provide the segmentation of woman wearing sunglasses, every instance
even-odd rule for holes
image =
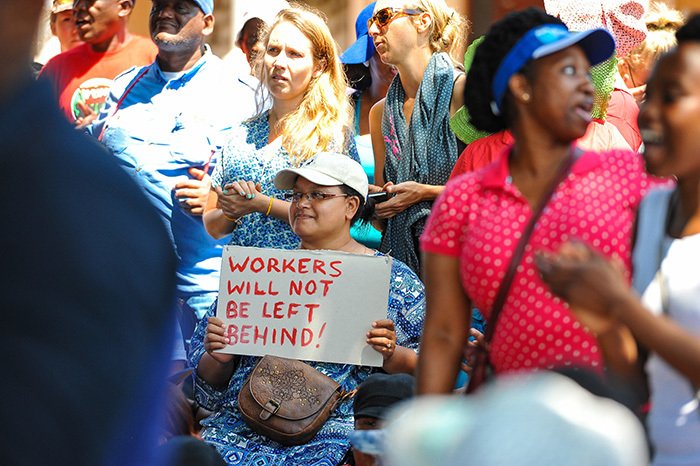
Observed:
[[[447,392],[453,388],[470,327],[470,308],[478,307],[493,330],[489,356],[496,373],[575,367],[603,376],[603,354],[608,355],[609,368],[624,378],[632,374],[634,358],[629,332],[618,326],[598,338],[580,325],[567,306],[548,291],[535,266],[534,250],[555,248],[572,237],[590,242],[597,250],[624,263],[626,279],[630,277],[631,236],[636,210],[648,183],[640,156],[629,151],[583,152],[572,143],[584,134],[591,120],[594,91],[589,72],[590,66],[610,58],[615,48],[611,35],[602,29],[571,34],[561,21],[535,8],[512,13],[493,25],[477,49],[466,81],[465,104],[476,128],[494,132],[509,128],[515,141],[510,151],[486,168],[451,180],[433,209],[422,239],[428,305],[418,373],[419,393]],[[496,321],[491,326],[490,317],[502,286],[505,297]],[[512,260],[524,237],[522,258]],[[509,284],[504,277],[512,268],[513,277]],[[538,217],[535,213],[541,201],[544,207]],[[532,224],[532,234],[525,233]]]
[[[198,325],[193,336],[190,361],[196,372],[197,399],[215,413],[203,423],[202,438],[216,446],[225,459],[236,464],[257,464],[257,459],[265,457],[265,464],[286,465],[337,464],[349,449],[348,435],[354,428],[352,402],[343,403],[314,438],[307,444],[294,447],[286,447],[253,432],[242,420],[235,400],[248,375],[260,358],[251,356],[238,356],[214,352],[227,344],[223,322],[214,316],[214,308]],[[368,180],[361,165],[347,157],[336,153],[319,153],[299,168],[282,170],[274,178],[275,187],[288,191],[289,206],[288,215],[292,230],[301,240],[301,249],[332,250],[356,254],[383,255],[360,244],[351,237],[350,228],[360,217],[369,218],[372,208],[367,206]],[[389,373],[411,373],[415,366],[424,313],[424,296],[422,283],[406,265],[394,259],[392,266],[387,318],[367,323],[368,332],[365,342],[384,357],[383,371]],[[361,366],[304,361],[343,385],[346,390],[353,390],[372,373],[379,370]]]
[[[459,62],[448,55],[458,49],[465,26],[463,18],[441,0],[421,0],[408,3],[398,1],[380,0],[376,3],[374,14],[368,21],[368,30],[381,60],[398,68],[398,73],[390,86],[385,100],[375,105],[370,112],[370,129],[375,157],[375,190],[383,190],[395,195],[388,200],[377,205],[375,215],[381,219],[386,219],[380,250],[391,254],[404,262],[416,272],[420,269],[418,239],[434,200],[441,191],[458,157],[457,141],[449,126],[450,117],[462,106],[465,77],[454,66]]]

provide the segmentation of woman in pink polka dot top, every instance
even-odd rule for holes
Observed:
[[[419,393],[447,393],[453,388],[470,327],[470,308],[477,307],[488,321],[493,303],[523,230],[561,165],[570,157],[577,157],[565,179],[559,184],[537,222],[511,284],[491,341],[490,360],[497,373],[576,367],[603,374],[603,353],[610,369],[622,375],[631,374],[635,348],[629,331],[620,324],[597,338],[579,323],[564,302],[552,294],[542,281],[535,263],[535,250],[555,250],[566,240],[577,238],[624,264],[626,280],[630,278],[631,235],[636,209],[648,185],[641,158],[633,152],[619,151],[604,153],[572,151],[572,142],[584,134],[589,124],[594,92],[589,73],[590,65],[605,61],[614,51],[614,42],[608,32],[602,29],[571,34],[560,20],[532,8],[511,14],[494,24],[477,50],[466,82],[465,103],[476,128],[493,132],[509,129],[516,140],[508,155],[481,170],[453,179],[435,203],[420,243],[424,254],[427,312],[419,359],[417,387]]]

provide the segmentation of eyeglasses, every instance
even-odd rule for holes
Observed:
[[[371,29],[372,24],[376,22],[378,27],[382,28],[388,25],[394,18],[401,16],[409,16],[422,14],[423,11],[415,9],[403,9],[388,7],[380,10],[367,20],[368,29]]]
[[[307,193],[296,192],[284,193],[284,199],[293,203],[298,203],[304,198],[310,202],[319,202],[333,198],[338,197],[348,197],[348,194],[339,194],[320,192],[311,192]]]

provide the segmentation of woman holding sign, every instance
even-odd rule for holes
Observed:
[[[313,11],[296,7],[280,11],[270,31],[262,38],[265,50],[255,64],[261,84],[258,89],[259,103],[271,101],[273,105],[269,110],[260,105],[257,116],[233,128],[229,140],[212,175],[212,186],[203,218],[204,225],[211,236],[218,239],[232,234],[230,244],[242,246],[290,249],[298,248],[299,240],[287,224],[288,204],[273,183],[274,176],[281,169],[297,165],[318,152],[326,150],[340,151],[359,160],[354,141],[349,132],[351,115],[350,102],[346,93],[347,83],[342,70],[335,43],[325,21]]]
[[[198,402],[215,413],[203,423],[202,437],[217,448],[224,458],[233,464],[253,464],[256,458],[265,458],[272,464],[314,464],[324,459],[335,465],[349,449],[347,435],[354,427],[352,402],[342,403],[316,436],[306,445],[285,447],[252,431],[242,419],[237,404],[238,393],[260,357],[241,356],[216,352],[230,343],[222,321],[215,317],[213,308],[197,327],[193,336],[190,360],[191,366],[196,368],[195,395]],[[356,254],[383,255],[356,242],[350,235],[350,226],[359,219],[369,217],[372,207],[367,204],[368,180],[361,165],[347,157],[336,153],[319,153],[297,169],[284,169],[275,176],[275,187],[290,191],[289,221],[293,231],[301,240],[301,248],[311,250],[332,250]],[[411,373],[415,368],[425,305],[423,286],[417,276],[402,262],[393,259],[391,274],[387,318],[369,323],[365,342],[383,356],[383,371],[390,373]],[[305,361],[310,365],[337,381],[347,390],[352,390],[377,369],[363,366]]]

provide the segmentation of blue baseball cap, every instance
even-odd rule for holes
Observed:
[[[204,13],[205,15],[212,14],[213,14],[214,5],[214,1],[212,0],[193,0],[200,8]]]
[[[356,36],[356,41],[346,50],[340,55],[340,61],[345,64],[356,64],[363,63],[369,60],[374,53],[375,49],[373,41],[369,36],[367,22],[373,15],[375,5],[376,1],[366,6],[359,14],[355,24]]]
[[[615,43],[611,34],[606,30],[602,28],[573,33],[569,31],[567,27],[559,24],[546,24],[531,29],[517,42],[500,63],[492,84],[492,91],[494,99],[491,106],[495,113],[500,113],[502,109],[502,102],[510,77],[521,69],[530,59],[537,59],[557,52],[574,45],[581,46],[591,66],[601,63],[611,57],[615,51]]]

